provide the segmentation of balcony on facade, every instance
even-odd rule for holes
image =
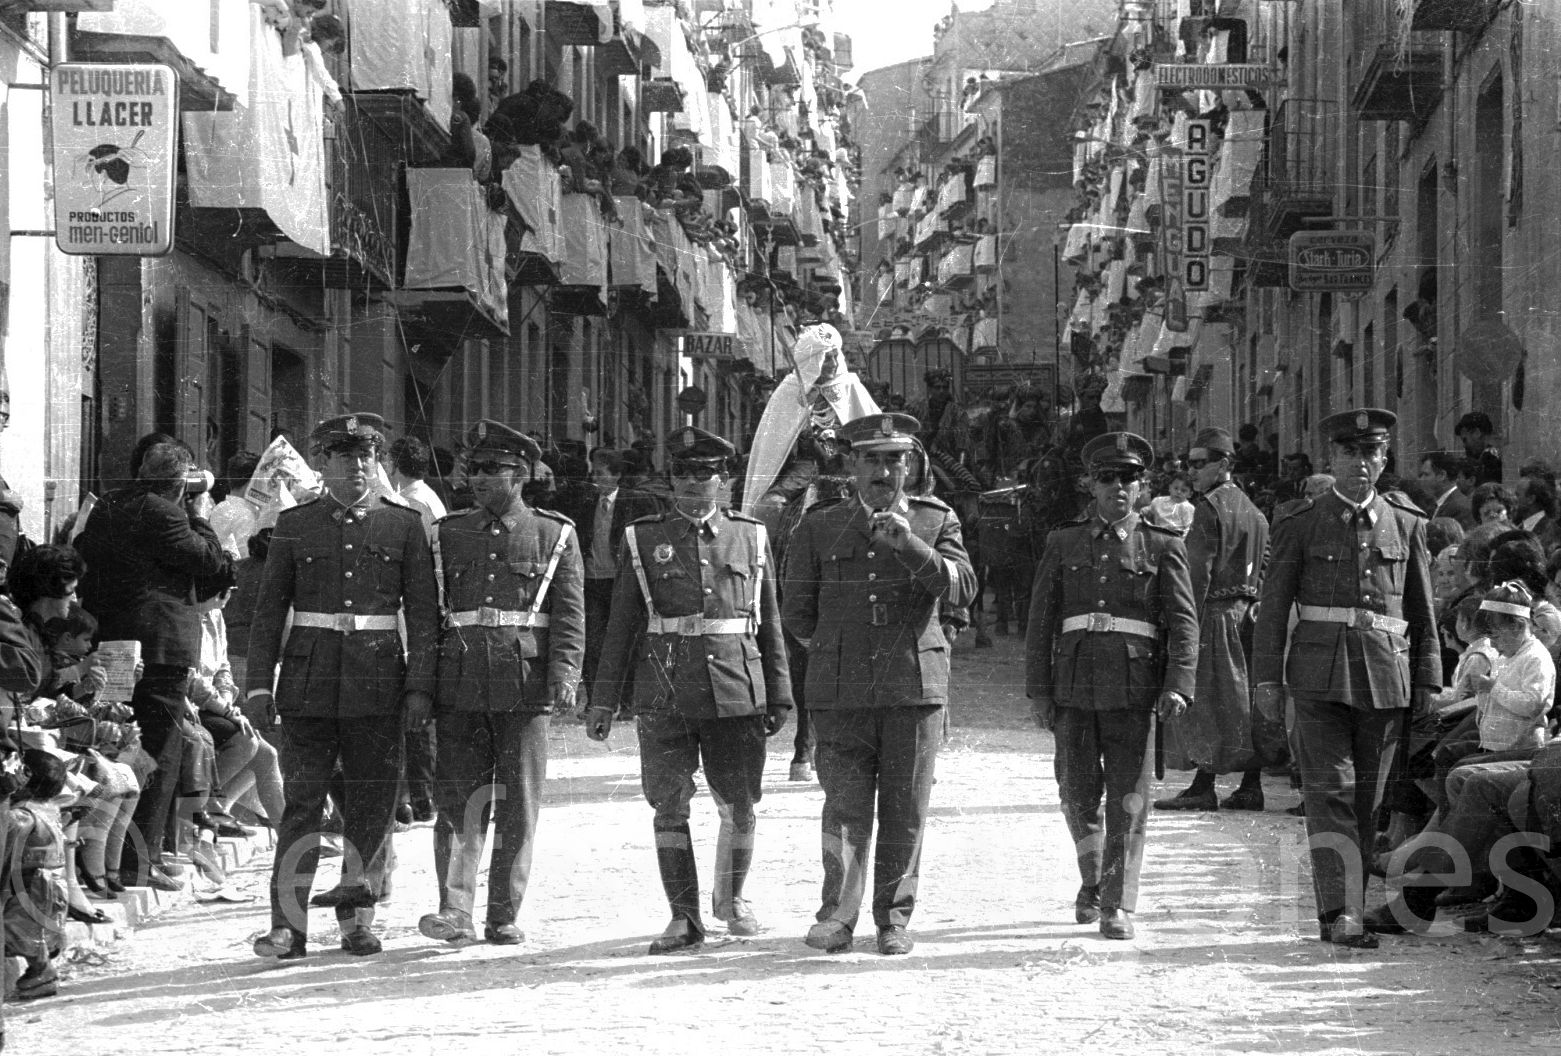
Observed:
[[[1294,98],[1285,100],[1272,114],[1263,160],[1254,179],[1251,208],[1252,230],[1281,241],[1305,226],[1306,219],[1331,215],[1334,207],[1333,153],[1330,145],[1336,140],[1341,116],[1336,101]]]
[[[1418,124],[1424,122],[1440,102],[1443,90],[1443,66],[1444,46],[1439,33],[1409,33],[1407,42],[1388,40],[1365,41],[1362,49],[1351,101],[1356,117],[1362,121],[1406,121]]]
[[[451,350],[467,338],[496,338],[508,335],[507,233],[510,225],[505,208],[494,209],[485,188],[475,182],[469,169],[425,168],[405,171],[409,207],[400,288],[383,295],[400,310],[401,321],[413,341]]]

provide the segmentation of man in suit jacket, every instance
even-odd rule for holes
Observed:
[[[1519,480],[1516,487],[1518,506],[1516,517],[1519,527],[1531,532],[1538,538],[1547,555],[1555,551],[1561,544],[1561,527],[1557,521],[1557,496],[1555,486],[1541,476],[1526,476]]]
[[[231,562],[206,520],[195,515],[185,504],[186,480],[195,465],[189,448],[177,442],[151,444],[144,455],[135,482],[99,501],[75,545],[89,567],[80,584],[81,604],[98,619],[100,641],[138,640],[145,668],[130,702],[141,731],[142,747],[158,764],[143,787],[133,820],[145,842],[127,841],[121,868],[126,876],[165,885],[160,866],[164,839],[180,775],[189,673],[199,662],[201,631],[195,600],[209,598],[231,584]]]
[[[621,486],[626,466],[622,452],[607,448],[598,448],[590,453],[591,485],[582,489],[577,499],[564,512],[574,521],[585,569],[585,644],[583,677],[588,693],[594,682],[610,617],[614,583],[618,570],[618,558],[625,527],[637,519],[659,512],[655,500],[641,491]]]
[[[1424,508],[1428,518],[1447,517],[1457,520],[1467,531],[1475,526],[1475,520],[1469,497],[1457,487],[1456,480],[1461,458],[1454,453],[1438,451],[1427,453],[1420,462],[1418,477],[1433,499]]]
[[[1256,705],[1270,721],[1281,716],[1286,688],[1294,706],[1296,751],[1301,770],[1318,921],[1323,941],[1359,948],[1375,948],[1378,942],[1364,911],[1366,868],[1374,846],[1375,820],[1392,762],[1412,711],[1422,713],[1442,683],[1424,512],[1397,492],[1381,493],[1374,487],[1385,466],[1393,412],[1368,408],[1331,415],[1319,426],[1330,441],[1335,488],[1275,521],[1254,636],[1253,669]],[[1299,620],[1292,633],[1288,622],[1294,604]]]

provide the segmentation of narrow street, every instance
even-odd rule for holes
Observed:
[[[1056,803],[1049,738],[1030,727],[1022,694],[1022,652],[1016,638],[999,638],[992,652],[958,648],[955,727],[941,762],[911,957],[879,958],[864,921],[853,953],[830,956],[802,946],[818,887],[818,786],[787,783],[783,746],[773,747],[750,895],[766,931],[754,940],[727,940],[717,925],[703,954],[652,959],[642,953],[665,919],[651,846],[650,813],[639,797],[633,730],[621,725],[604,751],[566,722],[555,727],[548,795],[520,948],[440,947],[417,934],[416,918],[436,907],[426,826],[400,836],[395,898],[382,915],[385,955],[359,960],[336,951],[329,912],[315,912],[316,943],[303,963],[280,965],[251,957],[248,937],[264,926],[264,855],[239,874],[238,884],[259,896],[253,905],[184,907],[108,952],[102,963],[73,965],[57,999],[7,1009],[8,1042],[16,1053],[454,1052],[667,1053],[739,1051],[785,1053],[1487,1053],[1514,1047],[1561,1051],[1561,944],[1551,937],[1522,942],[1458,934],[1385,940],[1378,953],[1353,953],[1315,941],[1298,820],[1281,812],[1297,800],[1282,778],[1269,778],[1267,813],[1153,817],[1136,941],[1115,943],[1071,922],[1076,875]],[[714,811],[706,795],[695,803],[704,863],[713,855]]]

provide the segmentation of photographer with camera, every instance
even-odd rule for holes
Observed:
[[[145,843],[131,840],[125,849],[121,873],[139,883],[174,884],[161,869],[164,840],[179,779],[184,740],[180,727],[189,722],[186,701],[190,671],[198,664],[201,634],[197,600],[211,597],[231,584],[231,562],[205,518],[196,512],[195,499],[209,489],[210,475],[197,472],[190,448],[165,434],[152,434],[138,443],[131,465],[132,480],[127,486],[109,493],[95,506],[75,545],[88,566],[79,586],[82,605],[100,621],[100,641],[131,640],[140,642],[145,672],[136,684],[131,704],[140,727],[143,749],[156,761],[157,769],[146,781],[133,820]]]

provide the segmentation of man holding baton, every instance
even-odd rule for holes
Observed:
[[[1148,795],[1153,763],[1153,721],[1182,715],[1195,686],[1199,629],[1186,550],[1178,533],[1143,521],[1135,511],[1142,477],[1154,460],[1150,444],[1135,434],[1120,432],[1102,434],[1084,446],[1083,459],[1092,477],[1093,511],[1051,532],[1036,575],[1027,638],[1027,689],[1038,726],[1055,732],[1055,770],[1062,810],[1074,842],[1082,883],[1074,905],[1078,924],[1098,923],[1102,936],[1112,939],[1131,939],[1147,819]]]

